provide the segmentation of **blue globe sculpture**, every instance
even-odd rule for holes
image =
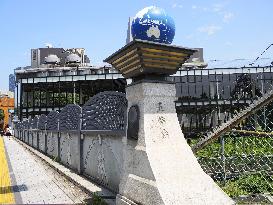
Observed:
[[[151,41],[160,43],[171,44],[173,40],[175,33],[175,24],[173,19],[162,9],[157,7],[151,6],[152,7],[147,7],[137,13],[132,22],[132,25],[131,30],[133,39],[137,39]]]

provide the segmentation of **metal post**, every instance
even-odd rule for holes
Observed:
[[[52,83],[53,89],[52,89],[53,91],[52,96],[53,96],[52,103],[53,101],[52,106],[52,110],[54,110],[56,106],[55,103],[55,83]],[[48,112],[45,113],[48,114]],[[48,111],[48,110],[47,109],[47,111]]]
[[[76,104],[76,84],[77,83],[73,82],[73,104]]]
[[[20,117],[19,118],[21,122],[23,118],[22,115],[22,110],[23,104],[22,106],[23,96],[23,89],[22,80],[21,78],[20,87]]]
[[[225,159],[226,161],[225,154],[225,141],[224,136],[221,136],[220,138],[221,148],[221,152],[222,168],[222,179],[225,185],[226,181],[226,163]]]
[[[34,143],[34,136],[33,127],[31,131],[32,141],[32,146],[31,144],[32,148],[34,145],[33,141]]]
[[[57,140],[57,159],[60,160],[61,153],[59,152],[61,152],[60,149],[60,143],[61,133],[59,127],[59,123],[60,125],[59,120],[58,118],[58,125]]]
[[[36,89],[34,84],[33,83],[33,87],[32,90],[33,88],[32,93],[32,112],[31,117],[33,118],[34,117],[35,103],[35,89]]]
[[[78,80],[79,86],[79,104],[81,107],[83,103],[82,100],[82,89],[81,84]]]
[[[46,106],[45,104],[46,110],[46,115],[48,112],[48,100],[49,96],[48,89],[49,91],[48,87],[47,88],[46,86],[47,86],[48,86],[47,80],[47,76],[46,79],[46,84],[47,85],[42,87],[45,88],[43,87],[46,87],[46,101]],[[41,111],[40,109],[40,113],[41,115]],[[54,90],[54,89],[55,88],[51,89]],[[53,90],[53,92],[54,92],[54,91]],[[54,101],[53,100],[53,102],[54,102]]]
[[[47,135],[48,133],[45,129],[45,143],[44,141],[45,145],[44,153],[47,154]]]
[[[37,130],[37,150],[39,151],[40,150],[39,148],[40,138],[39,140],[40,134],[40,130]]]
[[[78,163],[79,161],[78,166],[78,173],[81,174],[82,174],[83,166],[83,147],[84,137],[82,133],[81,134],[82,120],[82,112],[80,115],[80,119],[78,131],[79,135],[78,133],[78,156],[79,158]]]
[[[266,106],[263,106],[263,111],[264,125],[264,130],[267,130],[267,126],[266,115]],[[264,87],[264,80],[263,76],[264,72],[264,67],[263,69],[263,73],[261,73],[261,91],[263,96],[265,94]],[[255,126],[255,130],[257,128],[256,124]]]
[[[18,110],[19,112],[18,108],[19,106],[18,105],[19,101],[18,96],[18,89],[19,91],[18,86],[18,82],[16,82],[16,107],[15,116],[19,117],[19,115]],[[18,118],[17,117],[17,119],[18,119]]]
[[[217,99],[218,114],[217,118],[218,116],[217,126],[220,126],[221,124],[221,111],[219,103],[220,98],[219,91],[219,82],[217,77],[216,80],[216,85]]]
[[[58,94],[59,108],[59,113],[61,109],[60,107],[61,105],[60,106],[61,99],[60,101],[61,98],[60,93],[61,89],[60,91],[61,87],[60,80],[59,78],[58,87]]]
[[[26,92],[26,117],[28,120],[29,116],[29,99],[28,92]],[[28,85],[28,84],[27,83],[27,85]]]

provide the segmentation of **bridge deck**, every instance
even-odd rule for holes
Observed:
[[[77,187],[71,182],[52,168],[39,158],[30,152],[15,140],[12,138],[4,137],[0,136],[0,204],[34,204],[66,204],[85,203],[90,196]]]

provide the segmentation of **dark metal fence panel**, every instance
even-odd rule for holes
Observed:
[[[34,119],[30,118],[28,120],[28,128],[31,129],[32,129],[33,120]]]
[[[59,112],[55,111],[51,111],[47,116],[47,124],[46,129],[49,130],[58,130],[58,124]]]
[[[37,129],[38,127],[38,123],[39,119],[36,115],[32,120],[31,125],[32,130],[33,129]]]
[[[198,134],[207,132],[215,126],[220,125],[227,117],[227,113],[232,115],[247,106],[255,100],[268,92],[272,87],[272,67],[268,65],[268,67],[234,68],[210,69],[179,71],[180,76],[176,76],[172,79],[176,84],[177,95],[178,99],[176,102],[177,113],[184,133],[187,138],[197,137]]]
[[[29,129],[29,124],[28,120],[24,120],[23,123],[23,129]]]
[[[14,128],[17,130],[21,130],[21,124],[23,123],[19,122],[17,122],[14,124]]]
[[[60,131],[71,130],[79,130],[80,128],[81,106],[71,104],[64,107],[61,111],[59,115],[59,129]]]
[[[44,114],[42,114],[39,118],[38,125],[38,129],[43,130],[47,129],[46,128],[47,116]]]
[[[82,111],[82,130],[124,130],[125,126],[125,115],[127,108],[127,100],[124,93],[112,92],[107,91],[98,94],[93,97],[83,106]]]

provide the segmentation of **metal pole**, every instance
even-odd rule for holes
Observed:
[[[60,128],[60,121],[58,118],[58,125],[57,140],[57,160],[58,162],[61,158],[61,150],[60,146],[61,142],[60,144],[61,134],[59,126]]]
[[[48,86],[49,86],[47,82],[47,77],[46,79],[46,83],[43,88],[46,87],[46,106],[45,104],[46,108],[46,115],[48,112],[48,100],[49,96],[48,89],[49,91]],[[53,102],[54,105],[54,98],[52,102]],[[40,109],[40,113],[41,115],[41,111]],[[54,89],[55,88],[51,89],[54,90]]]
[[[23,105],[22,107],[23,95],[23,88],[22,81],[21,79],[20,86],[20,120],[21,122],[23,118],[22,117],[22,109]]]
[[[264,128],[266,131],[267,126],[266,115],[266,108],[264,105],[263,110],[264,124]],[[261,91],[263,96],[265,92],[264,91],[264,81],[263,76],[264,72],[262,73],[261,74],[261,86],[262,84],[261,88],[262,90]],[[256,130],[256,127],[255,128]]]
[[[76,104],[76,86],[74,81],[73,84],[73,104]]]
[[[221,123],[220,106],[218,103],[220,98],[219,91],[219,85],[218,78],[216,78],[216,85],[217,99],[218,113],[218,122],[217,123],[219,127]]]
[[[82,111],[80,115],[80,120],[78,130],[78,140],[77,145],[78,143],[78,149],[77,147],[78,151],[78,174],[82,174],[83,172],[83,150],[84,136],[81,131],[82,123]]]
[[[16,82],[16,110],[15,115],[18,117],[19,116],[18,113],[19,115],[18,110],[19,112],[18,107],[19,107],[18,104],[19,102],[18,95],[19,97],[18,93],[18,89],[19,91],[18,86],[18,82]],[[18,118],[17,117],[17,119],[18,119]]]
[[[27,95],[29,95],[27,91],[26,93],[26,117],[28,120],[29,116],[29,96]],[[28,87],[28,84],[27,85]]]
[[[220,138],[221,148],[221,152],[222,168],[222,179],[225,185],[226,181],[226,165],[225,150],[225,141],[224,136],[221,136]]]
[[[60,107],[61,105],[60,106],[61,100],[61,95],[60,97],[61,93],[60,94],[61,90],[61,87],[60,80],[59,78],[58,87],[58,94],[59,108],[59,113],[61,109]]]

